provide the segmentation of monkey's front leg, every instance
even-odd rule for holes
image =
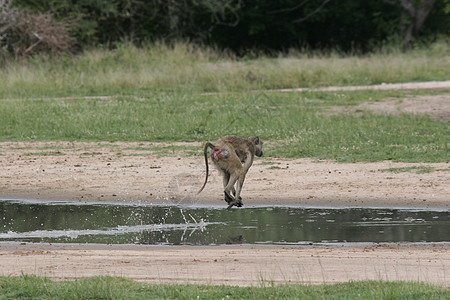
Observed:
[[[237,193],[235,188],[233,186],[232,192],[234,196],[234,197],[235,198],[230,200],[234,203],[230,206],[236,205],[237,207],[241,207],[243,206],[242,197],[240,196],[236,196]],[[230,203],[230,201],[227,202]]]
[[[245,175],[241,175],[237,181],[236,186],[236,190],[234,193],[236,205],[237,207],[241,207],[243,206],[242,197],[240,196],[245,178]],[[233,189],[234,191],[234,188]]]
[[[232,191],[232,193],[235,197],[236,199],[236,190],[233,186]],[[240,195],[237,199],[241,202],[242,202],[242,198]]]

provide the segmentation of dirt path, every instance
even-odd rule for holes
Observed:
[[[283,89],[269,90],[272,92],[328,92],[349,91],[372,90],[379,90],[377,91],[386,90],[448,90],[450,87],[450,81],[429,81],[425,82],[389,83],[384,83],[380,84],[364,86],[333,86],[317,88],[299,88]]]
[[[35,274],[56,279],[74,279],[99,275],[123,276],[135,280],[156,283],[194,283],[220,285],[258,286],[285,283],[315,284],[344,282],[352,280],[378,280],[395,281],[400,280],[426,282],[441,286],[449,287],[450,248],[449,244],[422,245],[386,245],[343,247],[313,246],[290,247],[272,246],[251,246],[247,245],[192,247],[194,246],[128,246],[32,245],[6,244],[0,243],[0,275],[17,276],[23,274]]]

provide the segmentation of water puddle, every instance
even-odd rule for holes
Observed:
[[[75,243],[177,245],[183,244],[206,245],[243,243],[250,244],[266,243],[273,244],[300,244],[323,243],[378,242],[450,242],[450,216],[448,211],[433,211],[390,209],[369,209],[355,208],[339,209],[280,207],[257,207],[227,210],[221,208],[136,205],[56,203],[0,200],[0,241],[42,242],[57,243]]]

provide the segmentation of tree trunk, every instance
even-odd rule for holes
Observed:
[[[419,8],[414,8],[414,0],[399,0],[400,4],[401,4],[404,11],[410,16],[411,20],[410,24],[406,30],[403,40],[403,46],[406,48],[410,47],[412,42],[419,36],[419,33],[427,17],[436,1],[437,0],[424,0],[421,4]]]

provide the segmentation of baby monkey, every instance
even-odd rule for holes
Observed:
[[[243,138],[231,135],[219,139],[215,145],[209,142],[206,143],[204,147],[204,152],[206,168],[206,176],[204,184],[198,193],[202,191],[206,185],[209,176],[208,155],[208,148],[212,149],[211,156],[212,161],[223,177],[223,181],[225,200],[228,204],[228,210],[233,206],[241,207],[243,204],[240,195],[245,178],[246,175],[253,162],[255,155],[259,157],[263,156],[263,143],[256,135],[248,138]]]

